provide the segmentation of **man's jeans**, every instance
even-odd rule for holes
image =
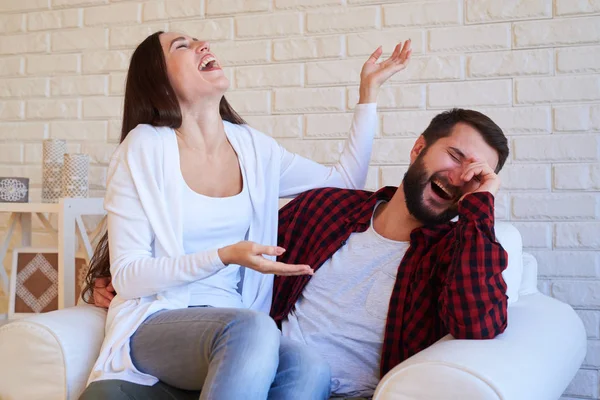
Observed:
[[[98,399],[179,399],[198,398],[193,391],[201,390],[199,398],[221,400],[234,399],[277,399],[294,400],[327,399],[330,391],[330,373],[328,364],[318,355],[306,346],[282,337],[273,320],[266,314],[244,309],[234,309],[203,307],[194,307],[185,309],[159,312],[146,319],[131,339],[131,355],[136,368],[157,378],[162,382],[150,388],[121,381],[100,381],[92,383],[80,398],[85,400]]]

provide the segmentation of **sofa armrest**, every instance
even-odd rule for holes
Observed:
[[[538,264],[536,259],[531,253],[523,252],[522,262],[523,266],[522,276],[521,283],[519,290],[519,296],[524,296],[540,292],[537,287],[538,285]]]
[[[2,380],[0,387],[0,398],[25,400],[32,399],[62,400],[77,399],[85,387],[91,369],[99,353],[104,336],[106,310],[91,305],[82,305],[74,307],[38,315],[29,318],[8,323],[0,328],[0,376]]]
[[[575,375],[585,356],[587,344],[585,329],[581,320],[570,306],[539,293],[519,297],[518,302],[508,308],[508,327],[504,333],[492,340],[456,340],[449,335],[397,366],[384,376],[376,390],[374,400],[400,399],[405,400],[437,399],[458,400],[509,400],[558,399]]]

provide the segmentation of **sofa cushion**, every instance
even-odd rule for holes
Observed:
[[[508,304],[510,305],[518,300],[523,270],[522,249],[522,239],[520,233],[513,225],[507,222],[497,222],[495,225],[495,231],[497,240],[508,253],[508,265],[506,269],[503,273],[503,277],[507,285]]]
[[[103,340],[106,311],[99,307],[84,305],[36,315],[29,318],[8,323],[0,328],[0,393],[0,399],[32,400],[36,399],[59,400],[76,400],[85,387],[91,368],[97,357]]]

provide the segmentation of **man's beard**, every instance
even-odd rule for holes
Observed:
[[[424,151],[417,158],[409,168],[404,177],[403,182],[403,189],[408,210],[411,215],[419,221],[426,225],[439,224],[448,222],[458,215],[458,208],[457,203],[452,203],[445,211],[438,212],[425,205],[424,198],[424,192],[427,186],[431,184],[432,179],[438,178],[445,183],[447,187],[453,187],[444,179],[433,174],[429,178],[423,162]]]

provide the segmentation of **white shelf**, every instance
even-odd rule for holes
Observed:
[[[58,203],[0,203],[0,212],[10,213],[9,228],[5,235],[0,235],[0,283],[9,296],[14,295],[8,287],[8,276],[1,266],[16,226],[21,228],[17,231],[21,237],[20,247],[31,247],[32,237],[32,214],[37,214],[44,224],[49,232],[57,237],[58,243],[58,309],[75,305],[75,259],[78,249],[76,245],[78,241],[84,248],[87,261],[93,256],[92,241],[82,219],[85,215],[106,215],[103,205],[104,198],[61,198]],[[52,213],[58,214],[57,229],[52,228],[43,214]],[[92,236],[96,235],[98,231],[94,229]],[[9,318],[11,313],[9,309]]]
[[[32,213],[40,212],[57,213],[59,212],[60,206],[58,203],[0,203],[0,212]]]
[[[103,214],[103,198],[62,198],[59,203],[0,203],[0,212],[23,213],[58,213],[62,208],[62,204],[70,208],[75,207],[84,215],[86,211],[90,214]]]

